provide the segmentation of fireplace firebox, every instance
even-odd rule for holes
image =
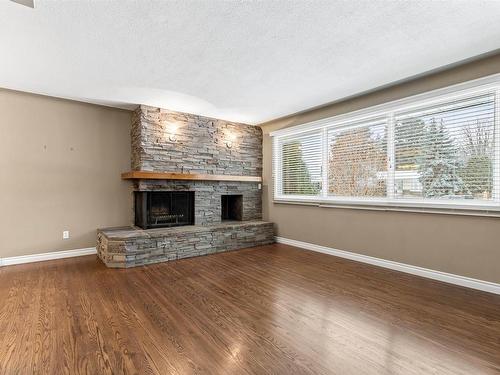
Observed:
[[[243,209],[242,205],[243,201],[243,195],[221,195],[221,220],[224,221],[234,221],[232,220],[241,221],[242,219]]]
[[[135,209],[135,225],[144,229],[190,225],[194,225],[194,192],[190,191],[134,191]]]

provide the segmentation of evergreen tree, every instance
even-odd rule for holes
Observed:
[[[426,198],[431,198],[456,195],[464,192],[465,188],[463,181],[459,175],[460,168],[460,164],[458,160],[458,151],[442,122],[438,122],[432,119],[425,129],[424,145],[421,163],[419,169],[420,175],[420,179],[423,189],[423,196]]]
[[[319,183],[313,183],[308,169],[303,157],[300,142],[291,142],[283,145],[282,154],[282,194],[303,195],[315,195],[319,193],[320,189]]]

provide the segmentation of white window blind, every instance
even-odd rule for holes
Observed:
[[[381,206],[428,207],[500,211],[500,76],[484,85],[476,84],[462,90],[446,89],[446,94],[434,93],[427,97],[419,97],[391,103],[362,111],[336,117],[273,133],[273,172],[275,187],[274,200],[348,204],[368,204]]]
[[[493,192],[493,170],[495,154],[495,95],[488,94],[445,103],[439,106],[429,107],[403,114],[395,117],[395,194],[396,198],[425,199],[458,199],[491,201]]]
[[[313,132],[285,138],[281,139],[277,144],[279,155],[280,184],[279,185],[278,193],[284,195],[314,196],[319,194],[322,188],[322,140],[320,132]]]

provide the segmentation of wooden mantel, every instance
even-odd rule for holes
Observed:
[[[262,177],[258,176],[247,176],[225,175],[197,174],[160,172],[142,171],[131,171],[122,173],[121,178],[125,180],[144,179],[171,180],[187,180],[210,181],[232,181],[255,182],[262,182]]]

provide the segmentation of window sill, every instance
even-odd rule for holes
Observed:
[[[278,204],[307,205],[322,208],[331,208],[378,211],[393,212],[406,212],[430,214],[458,215],[467,216],[500,217],[500,206],[494,205],[462,204],[437,203],[404,201],[398,202],[388,202],[369,200],[364,201],[340,200],[323,200],[303,198],[281,198],[274,198],[273,203]]]

